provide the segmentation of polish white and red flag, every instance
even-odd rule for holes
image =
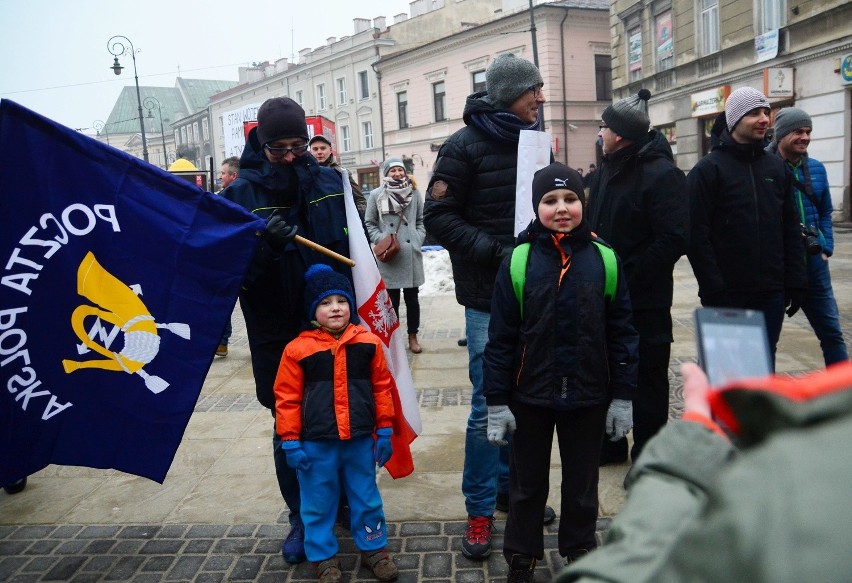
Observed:
[[[362,323],[384,342],[386,359],[396,385],[393,397],[395,411],[394,432],[392,437],[393,455],[384,466],[393,478],[402,478],[412,473],[415,469],[409,445],[422,430],[419,408],[403,339],[403,331],[399,329],[399,321],[377,266],[375,258],[368,241],[352,196],[348,179],[344,176],[347,222],[349,226],[349,243],[350,257],[355,263],[352,272],[358,313]]]

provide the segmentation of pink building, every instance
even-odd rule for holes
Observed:
[[[379,76],[385,157],[411,158],[418,187],[425,192],[438,149],[446,138],[464,125],[462,115],[467,95],[485,90],[485,69],[498,56],[508,52],[534,62],[529,9],[520,10],[424,45],[383,56],[375,66]],[[573,167],[587,169],[590,163],[597,163],[598,154],[596,144],[600,114],[611,101],[611,81],[609,3],[605,0],[565,0],[534,7],[537,53],[547,101],[543,109],[546,131],[552,135],[555,159]]]

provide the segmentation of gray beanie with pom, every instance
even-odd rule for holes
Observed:
[[[613,132],[620,136],[634,141],[642,138],[649,132],[650,120],[648,113],[648,102],[652,94],[646,89],[640,89],[638,93],[608,106],[601,115],[602,119]]]

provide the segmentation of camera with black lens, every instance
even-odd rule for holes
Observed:
[[[801,228],[806,251],[810,255],[816,255],[821,253],[822,249],[816,229],[812,226],[807,226],[802,223]]]

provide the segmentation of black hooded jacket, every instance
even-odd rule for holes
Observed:
[[[793,198],[791,177],[780,158],[766,153],[762,143],[742,144],[733,140],[724,121],[724,112],[714,123],[711,139],[713,150],[698,162],[687,176],[687,188],[690,199],[691,234],[688,256],[699,286],[699,295],[705,305],[726,305],[728,293],[761,293],[807,289],[807,279],[804,258],[805,254],[797,210]]]
[[[470,117],[473,113],[498,111],[484,98],[486,94],[482,92],[468,96],[463,116],[466,126],[449,137],[441,147],[435,169],[428,188],[424,211],[424,220],[427,232],[448,250],[452,264],[457,301],[462,305],[486,312],[490,311],[495,276],[503,257],[510,253],[514,243],[514,217],[518,151],[518,141],[501,140],[484,132],[473,125]]]
[[[673,268],[678,259],[686,253],[689,233],[689,204],[685,189],[685,175],[674,163],[671,147],[659,132],[651,130],[646,138],[605,157],[601,166],[592,176],[587,219],[592,230],[612,245],[622,261],[634,311],[654,309],[670,309],[673,297]]]
[[[550,232],[536,220],[518,236],[517,243],[531,242],[523,298],[525,308],[523,319],[510,274],[510,259],[504,260],[497,277],[489,327],[489,338],[483,357],[484,391],[488,405],[504,405],[516,401],[541,407],[563,410],[606,404],[614,398],[631,400],[637,383],[638,335],[631,323],[630,298],[619,260],[617,293],[609,302],[604,295],[606,273],[600,253],[592,242],[592,236],[584,220],[571,234],[561,238],[558,243],[565,254],[570,257],[570,267],[562,277],[562,255]]]

